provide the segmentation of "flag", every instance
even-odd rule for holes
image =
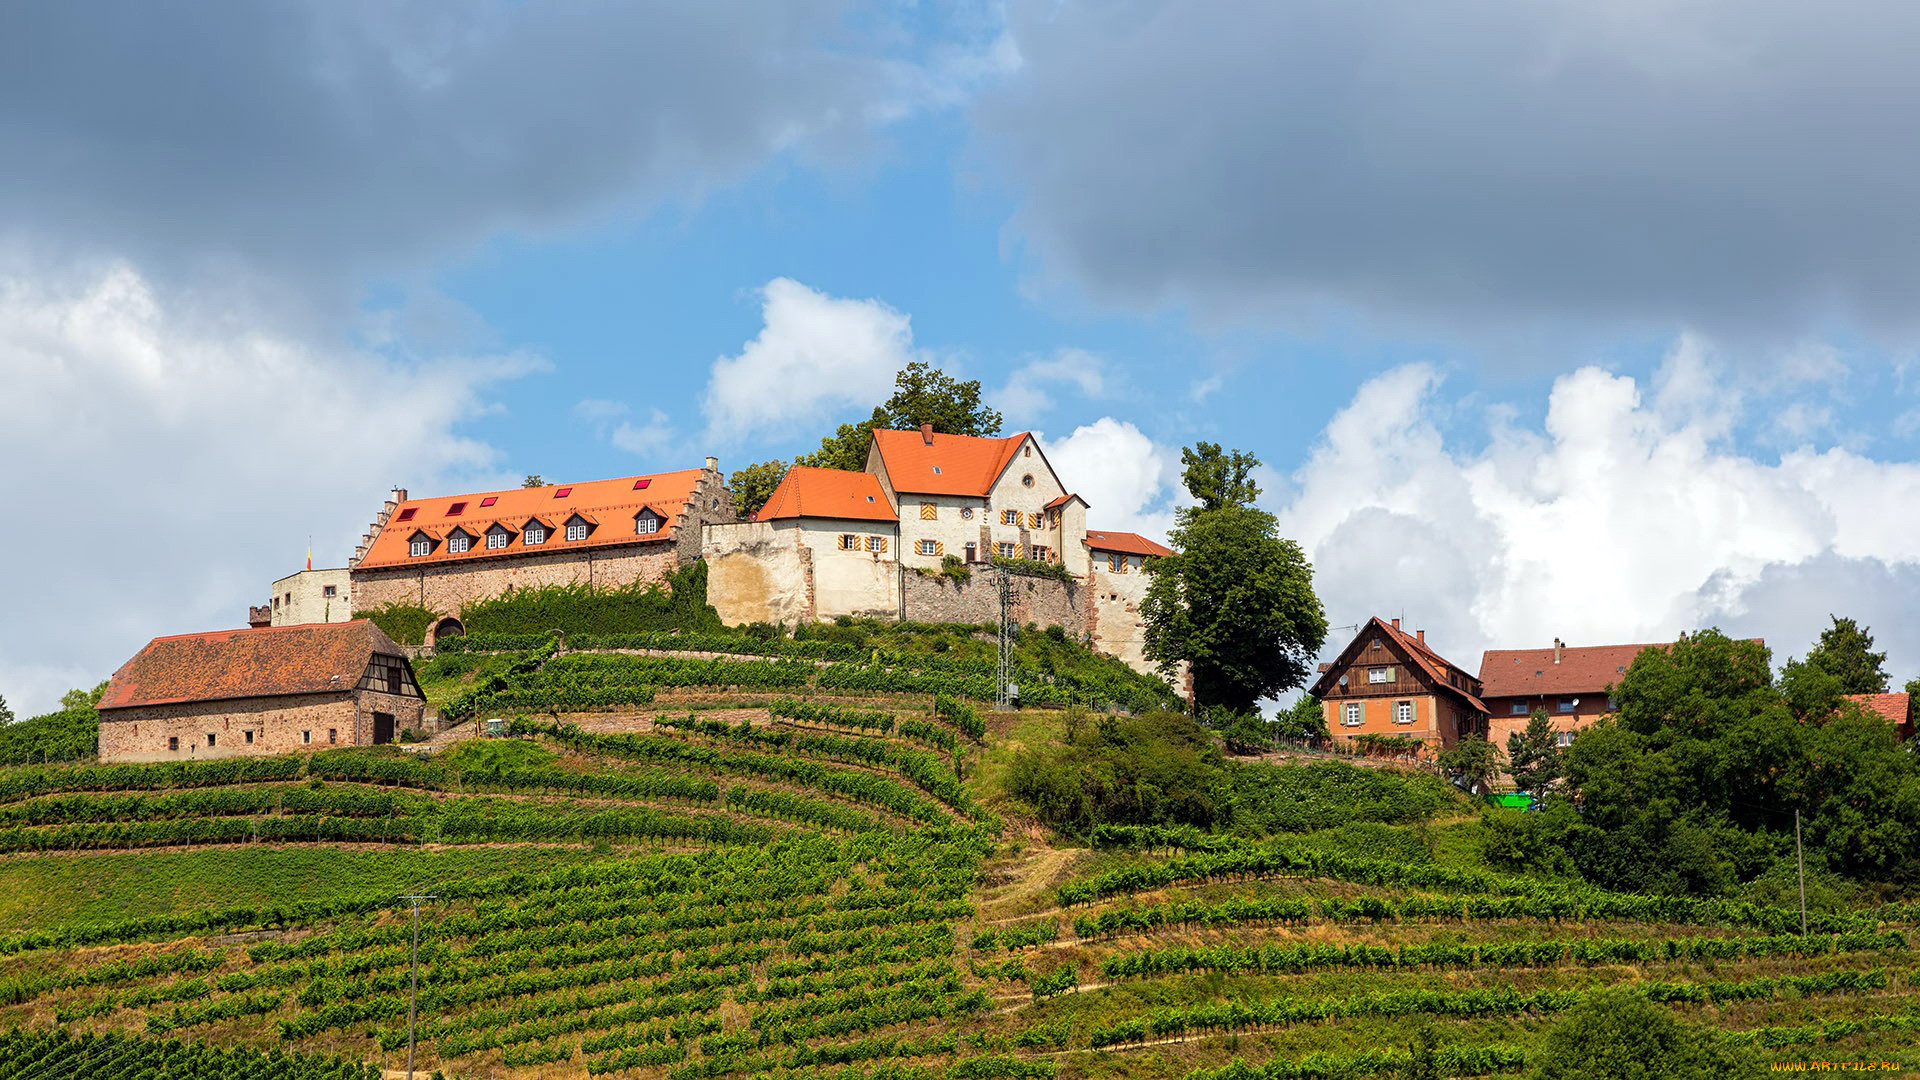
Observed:
[[[308,552],[307,551],[306,565],[305,569],[311,572],[312,566],[312,550],[310,545]]]

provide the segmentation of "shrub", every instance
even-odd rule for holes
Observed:
[[[1547,1031],[1529,1074],[1535,1080],[1633,1080],[1654,1076],[1684,1080],[1703,1080],[1764,1075],[1764,1067],[1752,1053],[1731,1044],[1721,1032],[1709,1027],[1684,1022],[1637,990],[1610,988],[1593,992]]]
[[[672,631],[718,632],[724,628],[713,608],[706,603],[706,564],[702,561],[668,574],[664,583],[635,584],[615,589],[598,589],[584,585],[560,585],[521,590],[468,605],[461,614],[469,634],[543,634],[556,628],[569,636]]]
[[[397,643],[405,645],[424,645],[427,630],[440,615],[422,606],[392,602],[380,608],[354,611],[353,618],[370,620]]]

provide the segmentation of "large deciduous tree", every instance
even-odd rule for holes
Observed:
[[[1832,625],[1821,633],[1817,642],[1802,661],[1789,661],[1782,678],[1796,673],[1801,666],[1837,679],[1839,694],[1885,693],[1889,685],[1889,677],[1883,667],[1887,654],[1871,652],[1874,641],[1869,628],[1860,627],[1853,619],[1830,615]]]
[[[1171,537],[1177,554],[1148,563],[1151,580],[1143,606],[1146,655],[1170,676],[1182,661],[1190,666],[1196,706],[1253,712],[1259,700],[1305,684],[1328,629],[1323,609],[1312,587],[1312,569],[1297,543],[1279,536],[1275,517],[1251,504],[1259,492],[1250,475],[1259,461],[1239,451],[1227,455],[1215,444],[1202,443],[1183,452],[1184,483],[1199,505],[1181,511]]]
[[[768,461],[746,466],[731,473],[727,479],[727,488],[736,513],[743,519],[749,519],[763,507],[784,478],[789,467],[786,462]]]
[[[895,392],[865,420],[840,425],[833,435],[823,438],[819,450],[796,458],[794,464],[854,471],[864,469],[871,432],[877,429],[908,430],[930,423],[938,433],[969,436],[990,436],[1000,433],[1002,415],[983,404],[979,380],[957,380],[924,361],[914,361],[896,374]]]

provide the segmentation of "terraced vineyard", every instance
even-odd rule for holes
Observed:
[[[1008,747],[1051,737],[1060,713],[985,714],[971,672],[876,655],[674,656],[658,641],[609,644],[648,652],[561,653],[536,639],[517,652],[444,656],[423,667],[431,693],[469,713],[516,716],[513,739],[451,742],[424,756],[393,747],[181,765],[20,768],[1,771],[0,1031],[0,1077],[186,1075],[356,1079],[402,1066],[406,1056],[413,922],[404,894],[430,894],[420,907],[417,1059],[423,1074],[469,1077],[1280,1077],[1390,1074],[1427,1029],[1452,1075],[1511,1073],[1523,1068],[1543,1026],[1599,985],[1634,980],[1664,1004],[1794,1058],[1910,1060],[1920,1017],[1908,907],[1822,915],[1802,937],[1797,913],[1747,904],[1633,896],[1492,873],[1411,843],[1380,859],[1319,833],[1257,841],[1181,829],[1099,828],[1089,848],[1045,841],[995,786]],[[1066,698],[1112,700],[1082,681],[1055,689]],[[1452,825],[1377,827],[1405,840]]]

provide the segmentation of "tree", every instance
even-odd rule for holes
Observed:
[[[3,697],[0,697],[0,725],[11,723],[14,718],[14,714],[7,706]]]
[[[1707,1026],[1685,1022],[1631,987],[1610,987],[1593,991],[1548,1029],[1534,1058],[1529,1080],[1734,1080],[1765,1075],[1765,1067],[1755,1053],[1732,1043],[1723,1032]]]
[[[1536,709],[1530,716],[1525,732],[1510,733],[1507,748],[1510,774],[1518,788],[1537,797],[1544,796],[1562,776],[1562,762],[1555,732],[1547,715],[1543,710]]]
[[[1281,712],[1274,720],[1273,731],[1276,738],[1300,741],[1328,737],[1328,731],[1322,702],[1310,694],[1302,693],[1290,708]]]
[[[739,468],[727,477],[727,488],[736,512],[744,519],[749,519],[763,507],[784,478],[790,466],[781,461],[768,461]]]
[[[823,439],[818,451],[795,458],[795,464],[853,471],[863,470],[873,429],[908,430],[930,423],[937,433],[982,437],[998,434],[1002,423],[1001,414],[983,404],[979,380],[956,380],[924,361],[914,361],[896,374],[895,392],[864,421],[839,425],[834,434]]]
[[[1240,756],[1256,755],[1269,750],[1272,745],[1272,733],[1268,723],[1259,714],[1217,711],[1211,719],[1211,725],[1222,738],[1229,754]]]
[[[109,685],[110,680],[103,680],[90,690],[74,689],[63,694],[60,700],[61,710],[95,710]]]
[[[1884,693],[1889,688],[1889,678],[1883,667],[1887,654],[1871,652],[1874,641],[1869,628],[1860,627],[1853,619],[1829,615],[1832,625],[1821,633],[1817,642],[1801,663],[1839,679],[1842,694]],[[1796,667],[1795,661],[1788,661],[1788,671]]]
[[[1148,562],[1151,579],[1142,607],[1145,624],[1144,653],[1169,677],[1182,661],[1190,666],[1196,706],[1253,712],[1259,700],[1303,685],[1310,676],[1327,628],[1323,607],[1312,589],[1312,567],[1297,544],[1279,536],[1275,517],[1248,504],[1257,490],[1247,476],[1259,461],[1239,452],[1225,456],[1217,446],[1203,443],[1183,454],[1186,486],[1201,505],[1182,511],[1172,535],[1177,554]]]
[[[1491,780],[1500,770],[1500,752],[1483,731],[1460,737],[1454,747],[1440,753],[1435,761],[1440,767],[1457,776],[1474,792],[1485,792],[1489,788]]]
[[[544,486],[544,481],[541,475],[537,474],[530,474],[525,477],[522,486],[524,488],[538,488]]]

